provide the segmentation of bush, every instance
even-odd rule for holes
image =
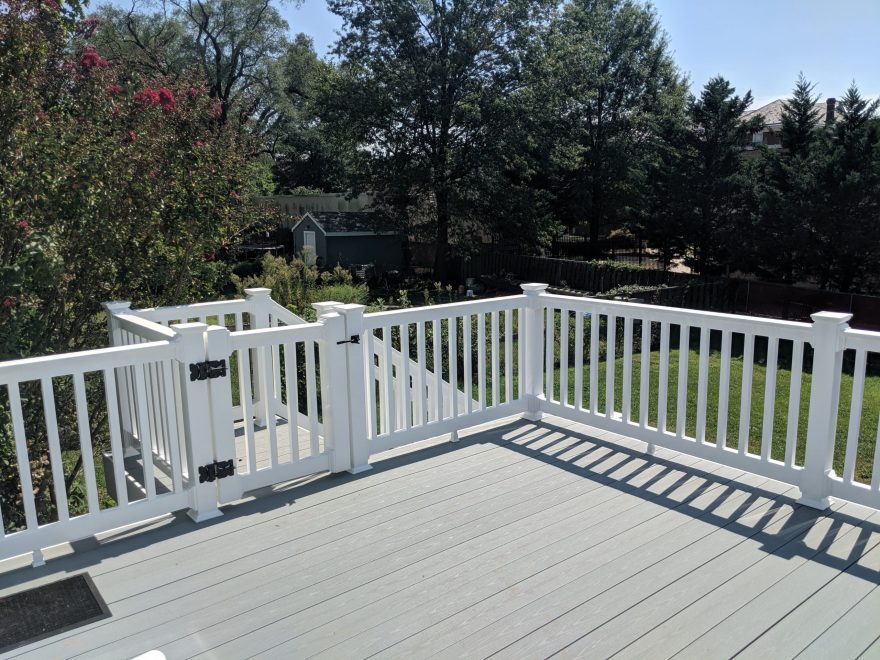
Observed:
[[[254,146],[248,132],[220,125],[215,102],[200,84],[143,77],[118,62],[109,62],[89,42],[97,23],[92,19],[75,22],[76,3],[60,6],[53,0],[6,0],[0,18],[0,360],[106,346],[106,320],[100,306],[102,301],[130,299],[135,307],[183,303],[216,296],[217,286],[228,280],[228,266],[217,257],[245,230],[269,220],[272,212],[251,202]],[[54,505],[48,488],[47,443],[39,393],[26,385],[20,388],[32,473],[41,522],[51,518]],[[7,400],[0,398],[0,506],[7,529],[20,523],[20,487]],[[73,458],[64,479],[69,495],[77,485],[79,436],[62,428],[62,453]],[[103,384],[88,382],[87,393],[91,427],[102,428],[106,413],[102,412]],[[73,400],[55,378],[58,420],[73,418]],[[106,433],[95,431],[92,440],[97,453],[107,446]],[[71,515],[83,512],[72,500]]]
[[[319,274],[316,267],[307,265],[303,259],[296,257],[289,261],[284,258],[266,254],[261,261],[262,272],[257,275],[242,278],[232,274],[231,278],[239,294],[243,296],[245,288],[258,287],[271,288],[273,300],[306,319],[312,319],[316,316],[311,303],[331,300],[343,303],[366,304],[369,296],[369,291],[363,283],[355,285],[349,272],[338,265],[333,271]]]

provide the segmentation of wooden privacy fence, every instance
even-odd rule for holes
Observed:
[[[835,497],[880,509],[880,405],[880,333],[850,329],[846,313],[817,313],[806,323],[551,294],[545,284],[525,284],[521,295],[367,314],[364,306],[319,302],[317,322],[308,323],[272,301],[268,289],[248,289],[245,299],[133,311],[128,303],[107,303],[111,348],[0,363],[0,447],[14,458],[15,477],[4,481],[0,559],[30,552],[36,565],[44,548],[185,509],[196,522],[221,515],[220,505],[238,500],[244,492],[319,472],[368,471],[372,455],[447,433],[453,441],[464,428],[513,416],[536,420],[549,413],[645,441],[649,452],[659,445],[797,486],[805,504],[823,509]]]
[[[682,286],[693,283],[697,278],[693,275],[653,269],[643,269],[621,266],[607,262],[579,261],[546,257],[498,253],[480,254],[462,264],[462,278],[477,277],[482,275],[506,273],[513,274],[518,281],[538,281],[595,293],[605,292],[619,287],[636,285],[649,287],[670,286]]]

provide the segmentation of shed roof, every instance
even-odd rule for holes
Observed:
[[[356,235],[373,234],[399,234],[399,230],[387,215],[377,212],[351,211],[325,212],[310,212],[304,213],[303,220],[309,218],[314,222],[327,234],[341,235],[348,234]]]

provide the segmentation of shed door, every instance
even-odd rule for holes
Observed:
[[[305,261],[309,265],[313,265],[316,261],[317,257],[315,231],[303,231],[304,239],[304,247],[303,252]]]

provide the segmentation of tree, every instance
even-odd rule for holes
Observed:
[[[340,138],[357,145],[364,163],[361,184],[371,187],[404,223],[424,223],[435,243],[434,263],[436,278],[446,278],[451,237],[460,218],[466,216],[487,146],[493,144],[501,130],[499,104],[515,88],[520,77],[519,54],[543,4],[521,0],[435,0],[429,3],[404,0],[330,0],[329,7],[345,21],[335,52],[343,59],[322,104],[322,120],[333,122],[340,130]]]
[[[318,116],[317,100],[321,89],[333,72],[333,65],[318,58],[311,39],[300,33],[288,46],[286,52],[271,68],[272,95],[267,105],[275,108],[277,118],[271,134],[270,151],[274,158],[274,174],[279,191],[289,191],[302,187],[328,192],[344,189],[350,182],[348,178],[347,149],[331,142],[326,129]]]
[[[782,125],[780,136],[782,145],[787,155],[792,158],[806,156],[815,140],[817,126],[821,118],[817,115],[816,106],[819,96],[814,94],[815,84],[809,82],[801,72],[797,80],[790,99],[782,103],[783,109],[781,119]]]
[[[743,115],[753,100],[750,91],[741,97],[735,95],[735,89],[720,75],[705,84],[699,98],[692,97],[688,105],[689,129],[686,134],[679,166],[684,168],[690,200],[689,211],[684,219],[687,242],[692,253],[690,261],[697,271],[704,274],[719,272],[733,264],[734,256],[739,253],[741,242],[738,230],[742,229],[744,217],[748,212],[744,207],[746,188],[742,152],[751,135],[763,127],[763,119],[760,115],[744,122]]]
[[[813,160],[820,129],[816,106],[819,97],[813,93],[814,87],[801,73],[797,81],[791,98],[783,103],[781,136],[782,150],[765,150],[761,159],[755,163],[756,175],[753,182],[758,207],[754,225],[743,235],[750,247],[750,269],[764,278],[792,284],[806,277],[809,267],[808,242],[810,219],[816,212],[818,202],[814,185]]]
[[[228,280],[228,266],[217,257],[243,232],[266,221],[268,211],[251,201],[252,138],[219,121],[220,106],[198,82],[143,77],[112,64],[88,41],[94,25],[84,21],[74,25],[53,1],[35,6],[30,0],[14,0],[0,16],[0,325],[0,360],[106,346],[106,321],[100,306],[101,301],[128,299],[137,307],[186,302],[215,296]],[[20,388],[41,519],[52,514],[51,477],[38,382]],[[16,464],[7,406],[0,404],[0,497],[6,529],[12,529],[23,519],[16,480],[6,471]],[[103,385],[86,380],[94,450],[104,450]],[[72,385],[65,379],[55,379],[58,418],[74,424]],[[69,428],[61,428],[62,452],[79,452],[78,435]],[[64,475],[68,490],[76,485],[81,455]],[[72,514],[84,502],[72,498]]]
[[[240,127],[248,126],[251,130],[266,131],[276,118],[277,108],[267,101],[272,97],[272,64],[285,53],[288,45],[287,35],[288,25],[268,0],[165,0],[152,12],[140,12],[135,0],[128,11],[111,6],[102,7],[102,23],[97,42],[108,53],[131,64],[135,70],[153,75],[168,76],[191,76],[195,68],[203,80],[210,96],[220,102],[219,123],[224,124],[231,119]],[[149,9],[157,5],[146,2],[143,7]]]
[[[877,285],[876,273],[880,264],[880,175],[880,123],[875,117],[880,101],[864,99],[854,82],[839,103],[835,121],[823,132],[812,165],[815,177],[811,184],[819,196],[814,206],[818,211],[811,215],[810,235],[812,254],[811,272],[822,287],[831,287],[844,291],[862,290]]]
[[[547,107],[550,131],[543,136],[541,148],[551,149],[553,170],[550,183],[557,220],[567,225],[588,223],[591,243],[598,241],[601,229],[637,224],[645,206],[647,164],[656,155],[657,137],[667,116],[679,113],[686,103],[686,86],[675,65],[654,8],[629,0],[570,0],[546,32],[546,56],[540,60],[540,101]]]

